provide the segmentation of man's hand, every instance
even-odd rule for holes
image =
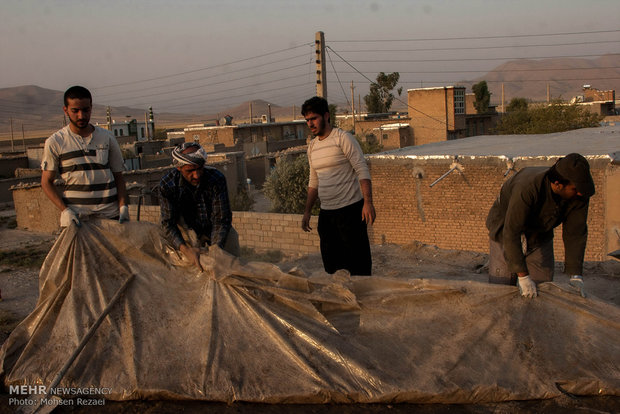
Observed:
[[[130,219],[129,215],[128,206],[126,205],[124,205],[120,207],[119,222],[120,223],[128,222]]]
[[[520,292],[523,297],[533,298],[537,296],[536,284],[530,277],[526,275],[527,276],[518,276],[518,285]]]
[[[362,221],[365,221],[367,225],[368,224],[373,224],[375,220],[376,216],[376,214],[374,206],[372,202],[373,201],[367,202],[365,201],[363,206],[362,213]]]
[[[579,292],[581,296],[585,298],[586,294],[584,290],[584,286],[583,277],[580,275],[572,275],[569,281],[569,285],[575,290]]]
[[[200,270],[200,271],[204,271],[200,263],[200,252],[198,248],[193,248],[189,246],[186,244],[181,244],[179,248],[179,249],[188,260],[197,266]]]
[[[311,216],[311,214],[310,213],[306,213],[303,215],[301,227],[305,232],[310,232],[312,229],[309,224]]]
[[[71,222],[75,223],[77,227],[81,227],[81,223],[77,215],[71,208],[67,207],[61,212],[60,219],[60,226],[62,227],[66,227],[70,226]]]

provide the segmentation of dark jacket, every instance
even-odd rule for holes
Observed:
[[[499,196],[490,209],[486,222],[490,238],[502,244],[509,271],[515,273],[528,271],[521,245],[521,234],[526,235],[528,250],[536,247],[553,238],[553,229],[563,223],[562,233],[565,250],[565,273],[582,275],[587,233],[587,218],[589,199],[580,197],[570,200],[564,200],[553,193],[547,175],[549,167],[528,167],[521,170],[503,184]]]
[[[173,167],[161,180],[159,186],[159,198],[161,214],[161,224],[168,239],[177,249],[184,241],[177,225],[182,216],[186,226],[194,230],[198,237],[204,237],[208,245],[216,244],[223,248],[228,234],[232,226],[232,212],[230,206],[225,176],[219,171],[213,167],[205,166],[198,186],[194,187],[185,180],[179,170]]]

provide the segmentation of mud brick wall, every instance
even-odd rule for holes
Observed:
[[[372,179],[374,204],[377,212],[376,222],[370,229],[371,244],[392,243],[403,245],[416,241],[448,249],[488,252],[488,234],[485,224],[487,214],[503,183],[512,173],[504,177],[507,167],[505,160],[497,157],[474,158],[466,157],[457,160],[463,169],[462,174],[455,170],[432,187],[429,185],[450,170],[453,161],[452,157],[439,159],[383,158],[369,157],[369,163]],[[597,192],[590,202],[588,225],[589,235],[585,260],[608,260],[605,221],[606,193],[606,175],[610,160],[595,160],[590,162]],[[514,166],[517,171],[525,166],[550,165],[556,160],[538,159],[516,160]],[[556,230],[554,242],[556,261],[565,259],[560,226]]]
[[[314,230],[308,234],[301,229],[302,215],[249,212],[242,212],[234,211],[233,216],[233,226],[239,234],[240,245],[261,250],[280,250],[287,253],[298,253],[305,254],[319,251],[319,239],[316,231],[317,217],[312,216],[310,225]],[[140,211],[140,221],[159,223],[160,215],[159,206],[141,206]],[[130,216],[132,220],[137,220],[137,205],[130,205]]]

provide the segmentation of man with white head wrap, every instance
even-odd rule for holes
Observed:
[[[185,227],[194,231],[200,244],[216,245],[234,255],[239,255],[238,237],[232,226],[232,218],[225,176],[215,168],[205,165],[206,153],[198,143],[187,142],[178,146],[173,150],[172,155],[174,168],[162,177],[159,186],[159,198],[161,214],[161,224],[169,241],[189,259],[201,269],[198,246],[190,246],[181,233],[179,226]]]

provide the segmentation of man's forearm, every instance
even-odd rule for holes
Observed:
[[[304,214],[311,214],[312,209],[318,198],[318,188],[308,187],[308,192],[307,199],[305,207]]]
[[[372,189],[371,180],[367,179],[360,179],[360,184],[365,203],[366,202],[372,203],[373,202],[372,193]]]
[[[44,193],[53,204],[61,211],[65,210],[67,207],[58,192],[54,183],[55,175],[52,171],[43,171],[42,176],[41,183],[41,187]]]
[[[126,186],[122,172],[113,173],[116,185],[118,198],[119,206],[128,205],[128,197],[127,193]]]

